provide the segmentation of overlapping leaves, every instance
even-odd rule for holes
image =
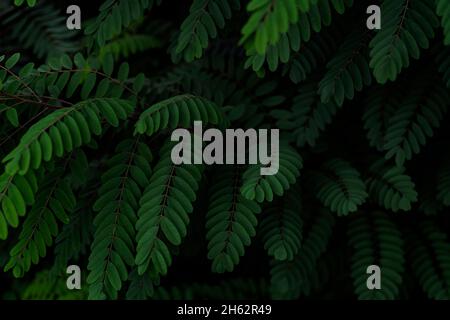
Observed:
[[[366,191],[366,187],[360,176],[360,173],[346,161],[341,159],[336,158],[328,161],[322,166],[320,171],[311,174],[311,180],[312,186],[317,198],[327,207],[333,212],[335,212],[339,215],[347,215],[358,210],[358,206],[364,203],[368,195]]]
[[[405,266],[404,241],[400,232],[395,224],[382,212],[375,212],[369,215],[361,215],[350,222],[348,228],[349,244],[353,249],[351,273],[353,279],[354,291],[358,298],[363,300],[394,299],[398,298]],[[376,290],[369,290],[367,283],[368,279],[367,268],[372,265],[379,266],[381,273],[382,284],[380,289]]]
[[[99,98],[86,100],[67,108],[62,108],[53,112],[32,125],[22,137],[18,146],[3,158],[6,172],[10,175],[18,173],[22,175],[26,174],[30,169],[38,169],[41,165],[43,161],[49,161],[56,157],[62,157],[65,153],[73,150],[91,141],[92,135],[100,135],[103,129],[102,122],[104,119],[112,126],[117,127],[120,120],[125,120],[134,108],[128,101],[119,99],[109,98]]]
[[[225,120],[221,111],[216,104],[203,98],[187,94],[176,96],[160,102],[151,106],[141,114],[136,124],[136,128],[135,132],[142,134],[152,135],[160,130],[168,128],[173,129],[180,126],[187,128],[192,127],[195,121],[202,121],[203,123],[218,124],[222,125]]]
[[[301,156],[291,147],[283,143],[280,147],[278,158],[278,172],[272,175],[261,175],[260,170],[263,165],[250,165],[248,169],[243,174],[242,181],[242,186],[240,190],[241,194],[247,199],[252,200],[256,200],[257,202],[272,201],[275,196],[282,196],[284,192],[290,188],[290,185],[294,184],[300,174],[300,171],[303,165]],[[274,165],[273,163],[269,165]]]
[[[434,29],[438,26],[439,22],[434,10],[434,5],[432,1],[422,0],[413,1],[407,0],[384,0],[381,9],[383,16],[383,25],[381,29],[370,43],[370,66],[373,70],[373,74],[375,78],[379,83],[384,84],[389,80],[394,81],[402,70],[410,65],[410,58],[417,59],[420,57],[420,51],[429,47],[430,41],[435,35]]]
[[[116,153],[108,162],[108,168],[102,176],[102,185],[98,191],[99,197],[95,203],[93,209],[98,212],[93,221],[95,232],[90,254],[88,267],[90,271],[87,281],[90,285],[89,292],[89,297],[93,299],[117,298],[117,292],[122,288],[122,282],[127,281],[130,268],[134,266],[136,232],[135,227],[139,205],[143,190],[147,187],[152,171],[150,165],[152,154],[149,148],[143,143],[137,140],[124,140],[116,147]]]
[[[257,220],[256,215],[262,210],[256,201],[250,200],[241,195],[239,190],[241,186],[240,169],[232,167],[221,171],[217,178],[216,182],[212,187],[208,210],[206,218],[206,226],[207,230],[206,237],[208,241],[208,257],[212,262],[212,271],[220,273],[227,272],[231,272],[238,263],[245,252],[245,247],[250,245],[251,239],[256,233]]]
[[[166,275],[169,267],[172,263],[172,257],[171,248],[180,245],[187,232],[187,227],[190,220],[189,215],[193,210],[193,203],[197,197],[196,193],[202,176],[202,167],[198,165],[174,165],[171,159],[171,148],[174,144],[167,141],[161,150],[160,159],[154,168],[153,173],[139,203],[138,218],[136,225],[137,233],[136,237],[137,245],[135,262],[139,276],[148,271],[154,281],[158,280],[160,275]]]

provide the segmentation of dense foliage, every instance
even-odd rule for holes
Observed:
[[[12,299],[74,299],[271,298],[276,299],[317,298],[402,299],[413,298],[450,299],[450,134],[448,109],[450,105],[450,2],[446,0],[381,0],[382,30],[366,29],[366,9],[373,1],[335,0],[199,0],[187,1],[113,0],[81,4],[82,30],[66,29],[66,1],[0,0],[0,268],[0,296]],[[274,176],[259,176],[260,165],[174,165],[170,158],[172,129],[192,127],[195,119],[215,128],[280,128],[280,169]],[[83,272],[82,290],[69,291],[65,286],[67,265],[78,264]],[[375,264],[382,269],[382,289],[370,291],[366,286],[366,267]]]

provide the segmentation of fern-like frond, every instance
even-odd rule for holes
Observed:
[[[261,54],[254,54],[249,56],[246,61],[245,68],[252,66],[253,71],[257,72],[261,71],[264,66],[266,62],[270,71],[274,71],[278,69],[279,64],[285,64],[289,62],[291,56],[291,52],[298,52],[300,49],[300,39],[298,27],[297,25],[293,24],[288,31],[288,32],[281,34],[280,39],[276,44],[270,45],[267,48],[265,53]]]
[[[114,98],[120,98],[126,95],[130,101],[135,104],[137,99],[137,95],[142,89],[145,78],[142,73],[137,75],[130,88],[125,82],[129,75],[129,65],[125,62],[120,65],[117,71],[117,78],[113,78],[114,64],[112,54],[105,55],[100,63],[97,59],[91,57],[85,58],[82,54],[78,53],[72,58],[65,54],[58,57],[50,58],[47,64],[43,65],[36,69],[33,63],[28,63],[16,74],[10,70],[19,62],[20,54],[17,53],[9,57],[5,62],[4,66],[0,65],[0,81],[4,83],[3,90],[10,97],[16,98],[19,104],[29,103],[48,108],[56,109],[72,104],[59,98],[62,96],[69,99],[78,94],[84,100],[93,97],[101,98],[105,97]]]
[[[55,240],[55,247],[54,249],[55,261],[51,270],[51,274],[58,277],[65,273],[67,267],[71,261],[76,261],[83,255],[86,253],[92,240],[92,227],[93,217],[92,210],[86,210],[86,202],[77,199],[77,204],[72,213],[69,213],[69,223],[64,225]]]
[[[76,203],[76,199],[69,182],[64,179],[65,168],[68,162],[66,160],[66,165],[61,168],[57,168],[50,175],[46,175],[45,180],[41,183],[35,202],[30,211],[26,216],[18,241],[10,251],[10,258],[4,269],[5,271],[12,270],[14,277],[21,277],[30,270],[32,264],[38,264],[41,258],[45,257],[47,253],[47,248],[53,244],[53,240],[59,233],[58,220],[66,225],[69,221],[69,214],[74,208]]]
[[[430,221],[425,221],[421,224],[419,232],[410,233],[407,239],[407,244],[412,270],[417,278],[423,290],[430,299],[443,300],[450,300],[450,276],[448,270],[448,261],[450,261],[450,243],[446,234],[440,230],[435,224]]]
[[[233,10],[240,10],[240,0],[194,0],[190,8],[188,17],[183,22],[180,28],[180,31],[176,39],[176,47],[174,48],[175,56],[181,56],[185,61],[190,62],[201,57],[204,50],[209,46],[209,40],[217,37],[218,29],[223,29],[225,26],[225,20],[231,19]]]
[[[336,39],[336,35],[326,31],[323,31],[311,37],[311,40],[304,44],[297,52],[293,53],[291,58],[287,64],[282,68],[283,75],[289,75],[290,80],[294,83],[297,84],[306,80],[309,75],[320,66],[330,59],[337,49],[338,48]]]
[[[326,210],[321,210],[313,219],[304,238],[305,239],[299,251],[292,261],[287,260],[283,261],[272,260],[270,273],[271,277],[271,292],[272,298],[277,299],[289,300],[296,299],[302,294],[307,295],[311,293],[313,283],[312,274],[314,273],[319,257],[325,252],[331,237],[335,220],[333,216]]]
[[[249,246],[251,242],[251,237],[255,236],[256,232],[255,228],[257,224],[256,214],[260,213],[261,209],[257,202],[245,198],[240,194],[241,180],[241,173],[239,168],[232,167],[221,170],[212,188],[206,220],[206,226],[207,230],[206,237],[208,241],[208,257],[212,262],[212,271],[218,273],[231,272],[239,262],[245,251],[245,246]]]
[[[384,0],[381,9],[383,16],[383,25],[381,29],[370,43],[370,66],[373,70],[373,74],[378,83],[385,84],[388,80],[394,81],[403,69],[409,66],[410,62],[410,58],[418,59],[420,55],[420,49],[428,49],[430,40],[435,36],[434,30],[439,24],[432,1],[424,0],[411,1],[409,0]]]
[[[273,175],[261,175],[260,171],[263,166],[262,164],[250,165],[248,169],[243,173],[242,184],[240,191],[245,198],[251,200],[255,200],[260,203],[264,201],[272,201],[275,195],[282,196],[285,191],[290,188],[290,185],[294,184],[299,176],[303,165],[302,159],[295,149],[286,144],[281,144],[278,157],[279,161],[279,168],[277,173]]]
[[[370,176],[366,182],[368,189],[369,196],[381,206],[389,210],[396,212],[400,210],[407,211],[411,211],[411,204],[417,201],[417,195],[414,182],[412,182],[411,177],[405,174],[405,168],[393,165],[389,165],[382,158],[373,164],[370,169]]]
[[[247,4],[247,9],[250,13],[250,18],[242,29],[242,37],[240,41],[241,45],[249,41],[249,46],[255,48],[256,52],[260,54],[264,54],[269,44],[274,44],[278,42],[281,34],[286,33],[289,29],[290,24],[296,23],[299,19],[299,10],[307,11],[310,5],[309,0],[303,0],[298,2],[294,0],[260,1],[258,0],[253,0]],[[297,6],[301,4],[301,7]]]
[[[92,187],[91,183],[98,180],[100,176],[93,172],[94,170],[88,160],[86,155],[81,149],[72,154],[72,158],[67,166],[68,173],[71,183],[71,187],[77,199],[76,205],[72,212],[68,213],[69,219],[69,223],[64,225],[55,240],[54,251],[54,263],[50,270],[50,274],[55,277],[59,277],[66,274],[66,269],[70,262],[80,259],[87,251],[92,239],[93,228],[92,226],[93,216],[91,207],[96,195],[96,190]]]
[[[48,0],[0,0],[0,269],[0,299],[215,299],[404,299],[417,298],[450,299],[450,244],[448,237],[450,193],[449,133],[446,123],[450,100],[450,0],[379,0],[382,21],[380,30],[367,30],[366,25],[379,18],[376,6],[353,0],[203,0],[180,1],[144,0],[100,0],[97,12],[85,14],[91,4],[82,5],[82,31],[68,30],[66,25],[79,18],[66,10],[67,0],[57,5]],[[233,129],[246,143],[226,157],[238,154],[238,164],[225,164],[206,136],[194,139],[194,150],[212,154],[201,164],[202,154],[186,155],[181,140],[212,130],[230,133]],[[381,267],[381,290],[369,288],[378,280],[369,265]],[[251,128],[259,128],[259,145],[251,145]],[[81,290],[69,290],[78,284],[78,270],[70,265],[81,269]],[[263,131],[275,128],[270,138]]]
[[[429,83],[418,80],[413,86],[409,95],[402,100],[396,110],[388,120],[384,142],[385,158],[388,159],[394,158],[397,165],[402,166],[406,160],[410,160],[414,154],[418,154],[423,146],[426,144],[428,138],[433,136],[435,128],[439,128],[444,116],[448,110],[450,98],[448,90],[439,79],[435,79],[431,78]]]
[[[156,37],[152,35],[142,34],[125,34],[121,37],[113,40],[108,43],[100,48],[99,55],[100,61],[108,54],[112,54],[115,61],[124,58],[126,59],[130,56],[139,53],[144,52],[150,49],[156,48],[160,48],[162,44],[160,40]]]
[[[290,260],[294,259],[301,247],[303,223],[300,215],[301,209],[301,202],[299,198],[300,190],[295,187],[287,192],[281,203],[279,201],[277,207],[275,204],[263,210],[263,217],[259,231],[262,236],[264,247],[267,251],[268,255],[279,261]]]
[[[125,62],[120,65],[117,71],[117,78],[113,78],[114,66],[114,62],[112,54],[105,55],[101,61],[101,67],[99,61],[90,57],[86,58],[79,53],[74,56],[73,61],[68,56],[64,55],[60,58],[50,59],[47,65],[41,66],[38,70],[38,80],[31,84],[35,91],[40,95],[48,94],[55,98],[63,95],[67,98],[71,98],[78,91],[81,98],[86,99],[90,97],[95,97],[100,98],[104,97],[121,98],[125,93],[134,96],[142,89],[142,73],[137,77],[133,83],[133,88],[128,87],[124,82],[128,80],[129,72],[129,64]]]
[[[41,3],[33,8],[26,8],[24,7],[15,9],[11,6],[3,7],[2,2],[0,5],[0,25],[2,29],[6,31],[6,35],[2,35],[2,42],[9,43],[16,49],[23,48],[31,49],[37,58],[48,58],[54,56],[59,56],[64,53],[74,52],[81,47],[80,41],[76,40],[77,30],[68,30],[66,26],[66,20],[67,18],[61,10],[56,8],[51,3]]]
[[[342,45],[335,54],[331,60],[327,63],[327,71],[319,84],[318,91],[321,97],[322,103],[327,103],[331,100],[341,107],[345,99],[353,99],[356,92],[361,91],[364,86],[368,86],[372,83],[372,78],[368,62],[368,54],[367,45],[370,38],[370,33],[364,32],[358,30],[349,34]]]
[[[365,185],[360,176],[360,173],[346,161],[339,159],[331,159],[322,166],[320,171],[312,173],[311,180],[311,185],[316,196],[326,207],[330,208],[332,212],[335,212],[339,215],[347,215],[358,210],[358,206],[364,203],[368,196]]]
[[[137,138],[133,141],[126,139],[117,146],[116,153],[108,162],[108,168],[102,176],[102,185],[98,191],[99,197],[92,208],[98,212],[94,219],[95,232],[90,254],[88,267],[90,271],[87,281],[90,285],[89,292],[89,298],[94,299],[117,298],[117,292],[122,288],[122,283],[128,279],[129,269],[134,266],[135,248],[134,240],[136,236],[135,227],[139,205],[143,190],[147,187],[152,171],[150,165],[152,154],[149,148]]]
[[[35,194],[38,190],[38,179],[33,171],[30,171],[24,176],[18,174],[11,176],[5,173],[0,176],[0,239],[5,240],[8,236],[8,226],[15,228],[19,225],[19,217],[26,215],[26,207],[32,205],[35,201]]]
[[[139,217],[136,224],[137,234],[137,250],[135,261],[139,275],[149,272],[152,278],[156,281],[160,275],[165,275],[172,262],[171,248],[180,245],[187,232],[187,227],[190,220],[189,215],[193,210],[193,203],[197,197],[196,193],[202,176],[203,167],[199,165],[174,165],[171,159],[171,149],[174,144],[169,141],[162,147],[159,161],[156,165],[148,184],[140,201],[138,213]]]
[[[145,273],[141,275],[138,274],[137,270],[133,270],[130,274],[129,278],[130,282],[126,295],[126,300],[146,300],[154,294],[154,284],[152,279],[149,273]]]
[[[172,97],[176,94],[190,94],[208,99],[221,106],[226,119],[224,123],[225,128],[228,120],[245,127],[259,127],[263,116],[258,110],[265,107],[271,108],[280,105],[285,101],[285,97],[278,92],[279,86],[278,81],[261,79],[254,73],[243,70],[243,63],[239,62],[240,58],[238,54],[225,53],[213,46],[210,59],[205,59],[196,64],[178,65],[170,72],[162,78],[151,79],[149,88],[159,94],[163,98]],[[242,83],[247,84],[242,87]]]
[[[385,137],[390,118],[392,117],[400,104],[401,100],[404,96],[405,92],[401,87],[393,85],[388,86],[378,86],[372,87],[365,100],[362,118],[364,125],[364,127],[367,131],[367,138],[369,141],[370,146],[374,147],[379,151],[384,151]]]
[[[49,161],[56,156],[59,157],[72,150],[90,142],[92,134],[99,135],[102,131],[102,121],[105,120],[111,125],[117,127],[120,120],[125,120],[134,109],[134,106],[125,100],[109,98],[99,98],[86,100],[67,108],[62,108],[53,112],[33,125],[29,129],[23,136],[18,146],[3,158],[3,163],[6,163],[5,170],[9,175],[13,175],[17,173],[24,175],[31,169],[36,169],[40,167],[43,161]]]
[[[201,121],[204,123],[216,124],[221,124],[225,121],[222,112],[216,104],[203,98],[187,94],[176,96],[160,102],[151,106],[141,114],[136,124],[135,132],[142,134],[152,135],[160,130],[168,128],[174,129],[180,126],[187,128],[193,127],[194,121]]]
[[[404,241],[400,232],[394,223],[382,212],[375,212],[369,215],[365,213],[359,216],[348,224],[349,245],[353,248],[351,274],[353,279],[354,291],[360,300],[386,299],[393,300],[398,298],[405,267]],[[367,268],[372,265],[380,266],[382,288],[375,290],[370,290],[367,286],[368,277]]]
[[[291,131],[292,133],[289,138],[300,147],[307,145],[314,146],[321,133],[332,120],[338,109],[338,106],[332,102],[324,103],[320,102],[320,97],[317,93],[317,82],[306,82],[299,87],[298,94],[294,97],[292,107],[289,111],[284,109],[271,111],[271,115],[277,119],[277,126],[282,129]]]
[[[269,2],[267,0],[264,5],[259,4],[257,11],[252,15],[242,30],[244,35],[241,41],[246,47],[248,56],[246,63],[246,68],[252,66],[253,70],[261,73],[263,65],[267,62],[270,71],[275,71],[278,67],[279,63],[286,63],[290,60],[290,56],[301,50],[304,45],[310,40],[312,33],[321,31],[323,27],[331,25],[333,9],[341,14],[345,11],[345,8],[353,4],[353,0],[340,0],[336,1],[324,0],[306,0],[303,9],[301,3],[291,0]],[[293,19],[282,19],[283,25],[278,24],[277,16],[287,15]],[[255,36],[253,41],[251,36],[246,34],[251,26],[254,28]],[[299,10],[298,15],[292,11],[286,12],[297,6]],[[255,25],[256,21],[251,20],[259,17],[263,20],[259,22],[259,26]],[[285,31],[285,23],[288,27]],[[264,15],[263,10],[267,10]],[[250,37],[247,41],[246,38]]]
[[[95,20],[95,21],[86,27],[85,32],[91,39],[96,41],[99,47],[105,46],[105,43],[117,36],[134,21],[135,21],[141,18],[146,10],[152,8],[154,4],[160,4],[162,0],[110,0],[103,2],[99,9],[100,13]]]

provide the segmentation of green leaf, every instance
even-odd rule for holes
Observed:
[[[19,126],[19,122],[18,115],[16,110],[12,108],[9,109],[5,112],[7,118],[14,127],[18,127]]]
[[[7,59],[5,63],[5,67],[9,69],[13,68],[19,60],[20,58],[20,53],[15,53]]]
[[[145,77],[143,73],[139,73],[135,79],[135,81],[133,83],[133,90],[137,92],[141,91],[143,87],[145,79]]]

